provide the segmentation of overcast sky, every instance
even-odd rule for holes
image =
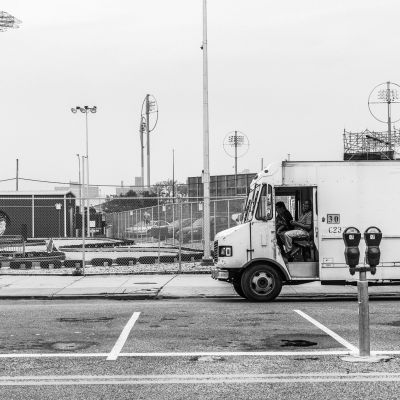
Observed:
[[[203,168],[202,149],[202,0],[3,0],[1,8],[23,21],[20,29],[0,33],[1,49],[1,83],[0,99],[2,154],[1,179],[15,177],[15,159],[20,158],[20,177],[66,182],[79,179],[76,153],[85,153],[85,135],[84,114],[71,114],[70,107],[78,105],[97,105],[98,113],[89,115],[90,181],[95,184],[132,184],[140,172],[140,153],[139,128],[141,105],[146,93],[154,94],[159,104],[159,122],[151,137],[151,183],[172,177],[172,149],[175,148],[176,176],[180,182],[186,182],[186,177],[200,175]],[[208,0],[210,143],[210,171],[212,175],[234,173],[234,162],[223,151],[223,139],[228,132],[238,130],[246,133],[250,142],[249,152],[239,160],[239,169],[260,170],[262,156],[265,164],[282,161],[290,152],[292,160],[342,160],[343,147],[342,134],[344,128],[355,131],[369,129],[384,130],[385,126],[372,118],[367,107],[368,95],[374,86],[388,80],[400,83],[399,23],[400,3],[394,0],[288,0],[279,2],[267,0]],[[20,182],[20,189],[48,189],[55,187]],[[15,183],[3,184],[0,189],[14,189]]]

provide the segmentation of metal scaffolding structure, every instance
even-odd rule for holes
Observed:
[[[400,147],[400,129],[393,128],[390,133],[387,131],[379,132],[366,130],[361,132],[352,132],[344,130],[343,136],[344,148],[344,160],[379,160],[392,159],[396,158],[397,149]]]
[[[4,11],[0,11],[0,32],[7,31],[5,30],[12,29],[17,29],[22,22],[10,14]]]

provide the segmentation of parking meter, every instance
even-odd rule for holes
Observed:
[[[374,226],[370,226],[372,227],[368,227],[364,233],[364,238],[366,245],[365,257],[367,264],[369,264],[371,268],[371,274],[376,274],[376,267],[380,261],[380,250],[379,246],[382,239],[382,233],[380,229]]]
[[[359,264],[360,253],[359,249],[359,245],[361,238],[361,233],[357,228],[353,227],[347,227],[343,233],[343,238],[345,245],[345,250],[344,254],[345,256],[346,264],[349,265],[351,275],[354,275],[356,266]]]

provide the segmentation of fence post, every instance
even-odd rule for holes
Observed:
[[[230,227],[230,199],[227,199],[227,209],[228,225],[228,230]]]
[[[190,224],[191,230],[190,228],[191,236],[191,243],[193,243],[193,225],[192,227],[193,223],[193,203],[190,203]]]
[[[182,202],[178,200],[178,205],[180,206],[179,221],[179,273],[183,272],[182,271]]]
[[[213,202],[214,206],[214,210],[213,208],[214,214],[213,212],[214,218],[214,236],[216,233],[216,208],[217,200],[214,200]],[[210,238],[208,238],[208,247],[210,244]],[[214,237],[211,239],[214,240]]]
[[[172,208],[172,220],[174,223],[175,219],[175,203],[173,199]],[[173,225],[172,237],[173,245],[175,245],[175,230]]]

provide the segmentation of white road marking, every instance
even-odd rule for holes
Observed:
[[[139,317],[140,316],[140,312],[134,312],[132,316],[125,326],[118,339],[113,348],[109,354],[107,358],[107,360],[111,361],[115,361],[116,360],[126,341],[132,328]]]
[[[266,357],[277,357],[282,356],[286,357],[297,356],[333,356],[350,355],[354,353],[350,350],[336,351],[321,351],[316,350],[312,351],[288,351],[266,352],[261,351],[257,352],[163,352],[135,353],[119,353],[118,357],[183,357],[208,356],[231,357],[239,356],[244,357],[248,356],[252,357],[257,356]],[[91,358],[89,357],[97,358],[108,357],[111,353],[11,353],[9,354],[0,354],[0,359],[27,358]],[[392,350],[385,351],[371,351],[371,355],[400,355],[400,351]]]
[[[13,353],[9,354],[0,354],[0,359],[3,358],[72,358],[77,357],[75,358],[96,357],[107,357],[110,353]]]
[[[13,376],[0,378],[0,386],[53,386],[72,385],[76,386],[81,385],[143,385],[166,384],[222,384],[226,383],[235,384],[264,383],[315,383],[344,382],[348,383],[369,382],[400,382],[400,373],[386,373],[319,373],[297,374],[245,374],[219,375],[215,374],[183,375],[132,375],[76,376],[72,375],[56,376]]]
[[[268,352],[261,351],[257,352],[160,352],[138,353],[119,353],[118,357],[176,357],[215,356],[224,357],[247,356],[309,356],[350,355],[351,351],[288,351]],[[0,354],[0,359],[5,358],[71,358],[100,357],[108,357],[111,353],[12,353],[8,354]]]
[[[349,351],[275,351],[265,351],[247,352],[242,352],[166,352],[136,353],[120,353],[120,357],[184,357],[207,356],[232,357],[233,356],[314,356],[337,355],[348,355],[352,353]]]
[[[357,352],[358,354],[358,348],[350,343],[334,332],[317,321],[300,310],[293,310],[297,313],[304,318],[326,333],[342,345],[354,353]]]

